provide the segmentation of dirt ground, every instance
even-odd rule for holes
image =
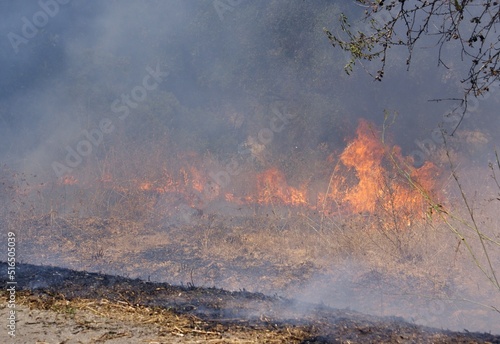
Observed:
[[[81,272],[66,269],[23,264],[18,266],[17,293],[16,298],[17,324],[15,341],[4,330],[0,335],[3,343],[371,343],[500,343],[500,336],[481,333],[454,333],[410,324],[397,317],[375,317],[348,310],[342,310],[244,291],[230,292],[220,289],[189,286],[175,286],[95,273]],[[6,319],[9,308],[4,304],[0,311],[2,319]],[[0,268],[7,269],[7,264],[1,263]],[[29,288],[35,284],[43,287]],[[3,299],[9,295],[4,291]]]
[[[366,227],[374,221],[362,215],[347,217],[323,217],[303,210],[276,206],[258,209],[220,205],[213,211],[169,203],[161,213],[166,215],[160,219],[135,221],[113,218],[54,216],[26,217],[13,227],[21,229],[16,234],[18,332],[14,343],[331,343],[449,343],[500,343],[500,337],[488,333],[497,333],[498,313],[493,306],[500,302],[498,292],[480,294],[483,304],[451,302],[471,290],[476,293],[478,277],[457,250],[455,243],[438,231],[415,226],[411,230],[393,234]],[[4,304],[0,310],[2,320],[6,318],[9,310]],[[0,336],[0,342],[11,342],[5,330]],[[0,269],[8,270],[3,262]]]
[[[164,217],[152,223],[114,218],[40,217],[26,218],[17,225],[17,261],[136,278],[147,281],[204,287],[216,287],[228,290],[245,290],[357,310],[364,313],[382,316],[400,316],[416,324],[460,331],[465,330],[499,333],[498,312],[489,306],[500,305],[500,294],[486,283],[477,284],[485,279],[470,261],[467,252],[457,251],[457,245],[448,232],[418,224],[405,231],[393,232],[371,228],[375,219],[363,215],[325,218],[299,209],[274,207],[255,209],[219,205],[212,213],[208,208],[202,212],[181,204],[167,207],[161,211]],[[30,288],[45,287],[44,283],[31,281]]]

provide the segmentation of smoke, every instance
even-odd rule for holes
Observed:
[[[233,3],[221,7],[220,3],[191,1],[162,3],[154,2],[103,3],[96,1],[46,1],[34,4],[4,4],[2,27],[2,106],[2,156],[23,160],[38,160],[37,165],[49,171],[46,164],[65,154],[64,147],[79,136],[80,131],[94,127],[101,118],[110,115],[111,101],[140,82],[145,67],[159,63],[170,71],[170,78],[161,86],[161,90],[172,95],[185,109],[204,108],[204,112],[195,119],[186,119],[177,114],[164,115],[165,125],[186,127],[196,121],[207,130],[199,135],[218,136],[222,132],[216,118],[205,110],[228,103],[250,112],[255,103],[277,95],[292,103],[295,99],[307,113],[311,133],[307,138],[317,144],[318,138],[339,141],[336,137],[344,135],[329,117],[340,117],[355,125],[357,117],[375,119],[380,124],[382,109],[397,109],[401,114],[395,131],[404,149],[419,148],[406,137],[423,138],[440,122],[433,119],[447,107],[426,102],[444,89],[436,81],[434,64],[428,61],[429,53],[417,54],[410,73],[403,73],[404,67],[397,67],[405,52],[395,52],[388,64],[395,67],[386,74],[387,82],[375,85],[360,72],[351,79],[344,78],[340,69],[348,57],[334,51],[321,33],[323,27],[334,27],[340,11],[352,12],[348,6],[326,2],[311,4],[286,4],[276,0],[266,4]],[[8,38],[13,34],[23,38],[22,43]],[[256,122],[258,118],[247,118],[247,122]],[[135,122],[130,121],[124,127],[134,126]]]
[[[180,172],[183,161],[196,161],[205,168],[203,178],[215,188],[222,177],[232,181],[221,183],[224,194],[248,190],[246,166],[252,165],[260,173],[277,164],[287,168],[285,178],[292,179],[291,186],[298,190],[300,185],[293,184],[295,161],[303,162],[302,181],[312,176],[317,163],[308,159],[322,149],[329,153],[340,152],[353,136],[359,119],[364,118],[381,125],[384,109],[397,110],[399,116],[392,129],[393,140],[402,147],[405,154],[423,149],[418,142],[435,145],[431,152],[424,154],[424,159],[435,159],[441,144],[431,136],[450,104],[427,102],[432,98],[454,96],[460,91],[452,77],[436,67],[435,50],[416,50],[410,71],[406,72],[406,51],[395,50],[387,60],[388,70],[383,83],[376,83],[361,70],[348,78],[342,70],[349,57],[331,48],[322,28],[336,28],[338,15],[343,11],[357,17],[353,4],[346,2],[318,1],[312,2],[198,0],[156,1],[41,0],[37,2],[6,1],[0,4],[0,162],[40,183],[58,183],[61,176],[74,174],[95,184],[85,199],[89,209],[78,214],[94,214],[101,210],[94,202],[98,195],[96,180],[105,181],[112,174],[128,186],[147,175],[159,177],[164,166],[173,166]],[[349,262],[342,270],[357,272],[340,276],[315,274],[304,281],[302,290],[291,294],[310,301],[386,314],[397,310],[398,301],[368,301],[383,298],[384,284],[359,288],[363,300],[352,294],[352,279],[374,279],[363,260]],[[497,97],[478,102],[477,108],[463,124],[464,138],[472,143],[467,158],[484,164],[498,140]],[[175,213],[166,223],[173,226],[188,225],[202,216],[185,202],[172,211],[172,201],[161,199],[154,206]],[[59,199],[42,200],[45,211],[67,211]],[[106,196],[106,205],[126,197],[116,192]],[[232,203],[227,213],[254,213]],[[215,203],[203,205],[205,211],[225,213]],[[145,202],[129,204],[134,209],[150,206]],[[460,72],[458,57],[450,66],[457,65],[453,72]],[[281,131],[278,126],[284,117],[288,121]],[[24,252],[25,260],[38,260]],[[196,198],[212,196],[194,192]],[[279,230],[291,225],[281,221]],[[178,181],[188,175],[179,173]],[[58,264],[57,257],[48,263]],[[274,210],[267,215],[277,216]]]

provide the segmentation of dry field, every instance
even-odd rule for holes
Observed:
[[[20,262],[50,265],[82,271],[98,272],[155,282],[166,282],[188,288],[216,287],[228,290],[260,292],[348,310],[352,309],[379,316],[401,316],[411,323],[455,330],[469,329],[498,332],[498,313],[492,307],[499,304],[499,294],[472,264],[468,255],[460,250],[457,240],[450,240],[450,234],[438,226],[430,227],[423,223],[417,228],[394,234],[373,226],[376,220],[367,215],[344,217],[325,217],[286,207],[235,208],[224,211],[225,215],[205,213],[186,207],[173,210],[170,221],[156,228],[143,223],[116,219],[44,217],[28,219],[22,223],[23,232],[19,236],[18,248]],[[30,291],[52,287],[49,280],[33,278],[27,280],[27,287]],[[305,317],[314,315],[298,307],[295,311]],[[108,299],[104,290],[98,296]],[[257,308],[256,314],[267,314]],[[69,278],[68,284],[78,283]]]
[[[110,154],[101,164],[83,166],[76,176],[68,176],[52,184],[37,184],[36,177],[2,171],[0,225],[16,234],[17,263],[58,267],[135,279],[127,293],[141,296],[138,301],[108,295],[108,287],[99,283],[83,294],[72,294],[87,285],[75,283],[79,274],[54,279],[69,286],[67,293],[59,294],[51,279],[19,275],[25,282],[26,294],[19,294],[21,307],[30,307],[40,313],[69,308],[80,312],[83,318],[91,312],[109,314],[115,333],[124,334],[123,319],[114,315],[124,305],[140,318],[145,313],[158,312],[167,319],[180,317],[185,321],[200,321],[201,326],[184,323],[169,327],[168,333],[176,338],[199,331],[218,342],[222,333],[245,334],[248,341],[262,335],[276,336],[278,342],[303,342],[316,336],[326,336],[324,342],[346,341],[363,342],[361,337],[349,337],[360,325],[355,318],[379,321],[374,318],[363,318],[357,311],[373,316],[400,317],[408,321],[375,326],[376,330],[360,331],[385,336],[372,341],[401,342],[426,341],[435,330],[421,330],[420,325],[443,329],[500,333],[500,288],[494,274],[500,264],[500,240],[496,178],[477,186],[477,176],[496,172],[496,166],[490,170],[468,168],[460,180],[472,207],[474,224],[464,209],[460,194],[449,191],[453,173],[435,173],[436,165],[429,164],[405,174],[397,168],[405,162],[396,146],[392,152],[393,164],[388,160],[386,148],[373,138],[366,124],[340,156],[320,150],[302,155],[287,156],[284,152],[273,168],[263,155],[244,163],[241,173],[225,189],[208,183],[209,167],[217,161],[210,153],[202,156],[193,152],[163,155],[160,145],[151,149],[157,156],[130,150],[123,156]],[[138,280],[179,286],[180,295],[188,292],[190,305],[202,293],[215,293],[208,304],[186,309],[176,303],[155,311],[141,301],[149,286]],[[207,288],[213,287],[239,292],[235,300],[250,298],[251,315],[241,313],[222,323],[202,310],[218,309],[218,295],[233,295]],[[284,318],[270,310],[278,299],[254,304],[255,293],[296,300],[286,306],[291,315]],[[426,190],[437,189],[445,202],[438,205]],[[223,302],[230,312],[238,310],[239,302]],[[389,333],[398,333],[397,323],[404,327],[402,338],[389,337]],[[417,192],[413,180],[423,180],[424,192]],[[151,326],[163,321],[153,317],[135,323],[147,322]],[[330,314],[324,316],[311,304],[320,305]],[[46,317],[62,318],[56,311]],[[169,308],[174,306],[175,316],[167,312]],[[109,308],[96,311],[93,305]],[[27,320],[31,327],[39,320]]]

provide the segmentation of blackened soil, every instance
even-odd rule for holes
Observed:
[[[132,306],[141,306],[168,310],[179,315],[187,315],[195,317],[204,323],[205,331],[213,330],[228,332],[244,329],[250,339],[253,331],[268,331],[268,333],[286,333],[290,328],[301,329],[300,334],[293,337],[274,337],[278,341],[283,338],[281,342],[310,343],[429,343],[500,343],[500,336],[483,333],[460,333],[419,326],[406,322],[400,318],[371,316],[348,310],[342,310],[249,292],[243,290],[234,292],[213,288],[201,288],[193,285],[175,286],[164,283],[156,283],[116,276],[85,272],[53,267],[18,264],[16,271],[16,289],[39,299],[60,298],[67,300],[82,299],[108,300],[112,302],[124,302]],[[7,283],[6,274],[2,274],[0,280],[5,286]],[[7,263],[0,263],[0,269],[7,272]]]

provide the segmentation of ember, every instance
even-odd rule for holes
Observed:
[[[65,185],[73,185],[78,183],[78,181],[74,176],[68,175],[67,176],[63,176],[60,180],[60,184]]]

